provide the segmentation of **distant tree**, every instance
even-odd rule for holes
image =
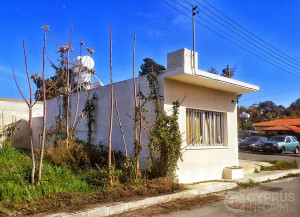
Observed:
[[[286,109],[283,105],[279,105],[278,108],[280,111],[284,112],[285,108]]]
[[[206,70],[209,72],[213,74],[218,74],[218,70],[217,72],[216,68],[212,67],[209,68],[211,69]]]
[[[232,68],[228,67],[230,66],[228,64],[227,67],[222,70],[221,76],[227,77],[229,78],[233,77],[236,71],[236,65]]]
[[[264,117],[267,113],[274,113],[272,112],[279,113],[280,111],[277,105],[272,101],[266,101],[264,102],[259,103],[258,108],[261,112]]]
[[[289,107],[290,108],[285,109],[284,114],[282,117],[283,118],[299,118],[300,116],[300,110],[293,110],[293,109]]]
[[[294,110],[300,110],[300,98],[297,99],[297,100],[290,105],[290,108]]]
[[[261,121],[269,121],[277,119],[282,117],[283,114],[284,116],[285,110],[285,109],[283,105],[278,106],[272,101],[267,101],[259,103],[257,108],[256,108],[260,113],[261,117]]]
[[[269,121],[277,119],[294,118],[299,118],[300,116],[300,110],[298,106],[300,105],[300,98],[293,102],[290,107],[286,108],[282,105],[277,106],[274,102],[271,101],[267,101],[259,103],[257,107],[254,107],[246,108],[242,106],[238,108],[238,119],[240,113],[245,112],[251,115],[249,121],[255,123],[261,122],[264,121]]]
[[[249,111],[250,116],[250,120],[252,123],[256,123],[264,121],[263,120],[263,119],[261,115],[261,112],[256,108],[250,108]]]
[[[166,69],[164,66],[157,63],[152,59],[150,58],[147,58],[143,59],[144,64],[143,62],[140,67],[141,71],[139,71],[139,76],[145,75],[152,71],[152,68],[154,72],[158,72],[163,70],[167,70]]]
[[[66,86],[66,82],[64,78],[65,68],[65,63],[63,59],[64,58],[62,54],[61,55],[59,61],[58,59],[59,65],[57,66],[51,62],[51,67],[55,70],[55,74],[54,76],[50,76],[50,78],[45,79],[45,85],[46,89],[47,89],[51,87],[53,88],[46,94],[46,100],[51,99],[63,94],[63,90],[64,90]],[[41,98],[43,94],[43,87],[42,78],[36,73],[37,74],[33,74],[31,78],[33,79],[33,81],[36,85],[35,99]],[[71,70],[69,70],[69,75],[71,75]]]
[[[247,108],[244,106],[239,106],[238,105],[237,110],[238,115],[243,112],[247,112]]]

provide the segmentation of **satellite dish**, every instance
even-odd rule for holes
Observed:
[[[250,114],[248,114],[244,112],[243,112],[239,115],[241,119],[242,118],[250,118]]]

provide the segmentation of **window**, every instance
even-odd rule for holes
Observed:
[[[296,141],[294,142],[298,142],[298,140],[296,136],[292,136],[292,138]]]
[[[268,140],[266,139],[268,138],[262,137],[260,138],[260,142],[264,142]]]
[[[192,144],[192,146],[224,146],[224,114],[219,112],[206,111],[200,110],[190,109],[186,109],[186,140],[187,144]]]

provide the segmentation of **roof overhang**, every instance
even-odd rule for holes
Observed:
[[[259,87],[254,85],[243,82],[233,79],[214,74],[206,72],[199,70],[196,71],[198,72],[194,75],[189,73],[175,73],[177,74],[170,73],[170,75],[166,75],[165,78],[182,82],[199,86],[210,88],[233,93],[240,94],[259,92]]]

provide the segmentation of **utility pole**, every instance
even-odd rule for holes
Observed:
[[[197,6],[192,6],[192,10],[193,24],[193,65],[194,71],[193,69],[193,74],[196,74],[196,68],[195,53],[195,18],[194,16],[200,12],[197,9],[198,6],[196,5]]]

